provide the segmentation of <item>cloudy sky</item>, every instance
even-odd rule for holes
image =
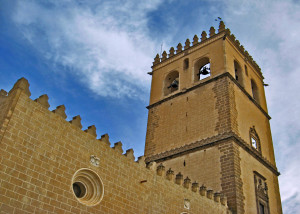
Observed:
[[[67,107],[68,120],[77,115],[81,115],[84,129],[91,124],[96,124],[98,136],[108,132],[112,143],[122,140],[124,149],[134,148],[136,157],[143,155],[147,117],[146,107],[149,101],[150,77],[147,73],[151,71],[151,67],[154,56],[161,51],[161,44],[163,50],[183,42],[188,38],[192,39],[195,34],[201,35],[202,30],[208,31],[211,25],[217,28],[218,24],[214,19],[220,16],[260,66],[265,77],[265,82],[269,84],[266,90],[269,112],[272,118],[271,125],[278,169],[281,173],[279,179],[284,213],[297,213],[300,209],[299,165],[300,139],[300,85],[298,81],[300,77],[300,2],[296,0],[279,1],[275,0],[223,0],[184,0],[153,0],[149,1],[133,0],[128,1],[114,0],[54,0],[50,1],[34,0],[0,0],[0,87],[8,91],[17,79],[24,77],[29,80],[33,100],[43,94],[48,94],[51,110],[62,103]]]

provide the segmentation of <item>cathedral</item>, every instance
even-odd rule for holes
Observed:
[[[92,125],[82,131],[81,116],[76,116],[70,121],[66,121],[65,105],[57,106],[53,111],[49,111],[48,95],[42,95],[36,99],[32,100],[28,81],[24,78],[19,79],[9,92],[0,90],[0,213],[54,213],[69,214],[73,213],[152,214],[158,213],[175,214],[210,214],[214,213],[251,214],[280,214],[282,211],[278,180],[279,173],[276,166],[268,112],[264,90],[264,77],[258,65],[221,20],[217,31],[212,26],[207,34],[204,30],[199,38],[196,34],[190,42],[188,38],[183,46],[180,42],[176,48],[172,47],[154,58],[151,75],[152,79],[148,115],[147,129],[144,156],[135,158],[133,149],[123,150],[121,141],[111,144],[108,133],[97,138],[96,127]]]

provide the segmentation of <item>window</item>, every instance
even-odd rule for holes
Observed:
[[[256,131],[254,125],[252,128],[251,126],[249,133],[250,137],[250,141],[251,147],[255,149],[260,152],[261,152],[261,146],[259,137]]]
[[[268,192],[268,188],[266,180],[262,175],[255,171],[254,172],[254,181],[256,198],[257,208],[257,213],[260,214],[269,214],[269,201]]]
[[[171,94],[173,92],[178,90],[179,86],[179,75],[178,71],[173,71],[169,73],[166,77],[164,83],[164,94],[165,96]]]
[[[75,172],[72,179],[72,185],[73,193],[76,199],[81,203],[88,206],[94,206],[100,203],[103,197],[104,193],[104,186],[102,181],[100,177],[97,173],[90,169],[86,168],[82,168]]]
[[[263,205],[260,201],[259,206],[259,214],[265,214],[265,208],[264,203]]]
[[[256,150],[257,148],[257,142],[255,138],[253,137],[251,137],[252,148],[253,146]]]
[[[245,72],[246,76],[248,76],[248,72],[246,64],[245,66]]]
[[[189,68],[189,60],[187,57],[183,62],[183,68],[184,70]]]
[[[251,78],[251,83],[252,93],[253,99],[259,103],[259,95],[258,88],[256,82],[252,79]]]
[[[210,61],[208,57],[204,57],[196,61],[196,63],[194,65],[194,78],[195,82],[199,80],[205,79],[211,75],[211,66]]]
[[[235,75],[235,79],[238,81],[240,85],[244,87],[243,82],[243,78],[242,71],[241,67],[238,62],[234,60],[234,65]]]

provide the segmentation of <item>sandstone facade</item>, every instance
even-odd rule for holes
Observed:
[[[192,180],[196,180],[228,196],[228,205],[233,213],[282,213],[279,189],[277,176],[279,175],[276,166],[269,121],[271,118],[268,114],[264,90],[263,76],[260,68],[249,54],[230,31],[221,21],[217,34],[212,26],[208,39],[206,31],[202,33],[200,43],[196,34],[193,40],[193,46],[187,38],[184,48],[179,43],[176,50],[172,47],[169,53],[164,52],[161,59],[157,54],[153,64],[152,80],[145,150],[146,163],[154,161],[188,175]]]
[[[66,121],[65,106],[59,106],[53,112],[49,111],[48,97],[44,95],[35,100],[31,100],[28,81],[24,79],[20,79],[8,94],[2,90],[0,100],[0,141],[1,146],[0,173],[0,213],[115,213],[198,213],[229,213],[225,196],[202,187],[201,195],[199,184],[190,182],[186,177],[175,176],[180,172],[165,169],[162,165],[158,166],[154,163],[146,167],[143,156],[136,161],[132,149],[128,150],[123,154],[122,143],[117,141],[111,148],[108,135],[103,135],[100,139],[96,139],[96,126],[91,126],[86,130],[81,130],[80,116],[76,116],[70,121]],[[80,188],[81,193],[76,192],[76,187]]]

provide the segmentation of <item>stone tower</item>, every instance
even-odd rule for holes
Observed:
[[[227,196],[229,209],[234,213],[282,213],[278,181],[279,172],[277,170],[275,160],[268,113],[264,90],[264,78],[258,65],[235,37],[224,25],[221,20],[217,34],[212,26],[209,31],[209,37],[204,30],[200,39],[195,35],[192,42],[187,38],[184,47],[179,43],[176,50],[172,47],[168,54],[164,51],[161,58],[157,55],[153,63],[151,91],[148,118],[145,152],[146,163],[152,162],[163,163],[166,167],[189,176],[192,180],[218,191]]]

